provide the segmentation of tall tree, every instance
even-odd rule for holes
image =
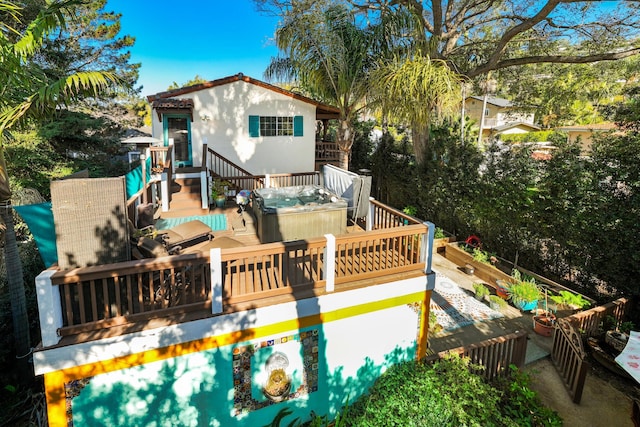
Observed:
[[[47,37],[57,30],[65,28],[64,13],[73,10],[82,0],[66,0],[49,3],[32,21],[23,26],[12,26],[12,22],[20,22],[20,8],[4,0],[0,0],[0,15],[11,17],[11,21],[3,19],[3,30],[0,34],[0,138],[4,139],[12,128],[32,120],[41,119],[72,100],[89,96],[96,96],[108,90],[120,80],[111,72],[87,71],[52,77],[34,60]],[[20,357],[20,378],[25,379],[30,377],[27,355],[30,350],[30,343],[22,267],[18,253],[13,221],[13,213],[8,175],[2,149],[0,149],[0,217],[5,225],[4,248],[16,346],[16,355]]]
[[[586,63],[624,58],[640,53],[639,23],[640,11],[635,1],[626,1],[526,0],[348,0],[354,7],[363,12],[374,22],[382,16],[407,9],[420,20],[422,29],[421,38],[415,42],[428,49],[423,52],[433,59],[444,59],[457,72],[471,78],[496,70],[533,63]],[[569,51],[562,50],[562,40],[571,40],[577,50]]]
[[[367,70],[372,64],[371,50],[373,33],[366,28],[361,28],[356,24],[355,16],[344,7],[327,2],[320,1],[303,8],[293,7],[284,13],[282,26],[276,30],[275,41],[283,56],[274,58],[265,72],[265,77],[270,80],[295,81],[312,96],[339,108],[340,112],[337,129],[336,140],[340,150],[340,167],[348,169],[349,155],[355,136],[353,121],[359,110],[363,107],[368,88]]]
[[[85,0],[76,7],[66,11],[64,28],[60,31],[51,34],[44,41],[42,48],[34,58],[52,79],[78,72],[97,70],[107,71],[117,76],[127,90],[133,93],[140,92],[134,87],[137,81],[140,63],[130,63],[131,55],[129,49],[135,42],[135,37],[121,34],[120,14],[106,10],[107,0]]]
[[[450,118],[457,114],[460,102],[460,82],[458,76],[448,68],[443,61],[433,61],[429,58],[418,54],[405,59],[397,58],[383,64],[371,73],[371,80],[374,91],[380,99],[380,104],[384,112],[397,122],[410,124],[412,131],[412,140],[414,153],[419,164],[424,162],[426,153],[433,153],[430,147],[431,123],[440,124],[443,119]]]

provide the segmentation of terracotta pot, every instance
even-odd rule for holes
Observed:
[[[555,327],[556,320],[556,316],[548,313],[533,317],[533,323],[534,331],[540,335],[545,336],[551,336]]]

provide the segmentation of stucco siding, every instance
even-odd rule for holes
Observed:
[[[315,106],[307,103],[244,81],[238,81],[192,93],[188,97],[194,100],[193,121],[191,125],[193,161],[194,166],[200,166],[202,162],[202,147],[204,141],[212,149],[253,174],[308,172],[314,170],[315,150]],[[249,116],[281,116],[286,117],[303,116],[303,136],[269,137],[249,137]],[[154,112],[152,132],[154,136],[162,138],[162,123]]]

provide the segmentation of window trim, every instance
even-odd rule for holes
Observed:
[[[249,137],[300,137],[304,136],[303,127],[304,121],[303,116],[299,115],[295,116],[270,116],[250,115],[248,120],[249,128]],[[261,118],[265,117],[275,118],[276,134],[274,135],[263,135],[262,133]],[[292,118],[292,133],[288,135],[277,135],[279,118]]]

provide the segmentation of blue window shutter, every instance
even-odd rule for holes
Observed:
[[[258,116],[249,116],[249,136],[252,137],[259,137],[260,135],[259,126],[260,128],[260,117]]]
[[[295,116],[294,119],[294,127],[293,136],[295,137],[299,137],[303,136],[303,116]]]

